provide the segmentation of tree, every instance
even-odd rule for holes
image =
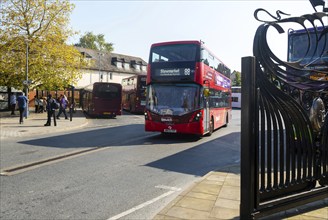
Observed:
[[[74,46],[66,44],[67,39],[75,33],[67,27],[69,20],[69,16],[74,6],[67,0],[2,0],[1,6],[0,29],[0,85],[21,88],[23,87],[22,83],[26,78],[28,68],[28,78],[32,82],[29,88],[58,89],[62,89],[77,81],[81,75],[80,68],[85,65],[82,56]]]
[[[109,52],[109,53],[113,51],[114,50],[113,45],[113,43],[106,43],[105,40],[104,35],[102,34],[95,35],[91,32],[87,32],[86,34],[82,36],[79,40],[79,43],[75,44],[75,46],[77,46],[85,48],[92,49],[100,51]]]
[[[241,86],[241,73],[237,71],[235,71],[234,70],[233,75],[235,75],[235,77],[232,83],[233,86]]]

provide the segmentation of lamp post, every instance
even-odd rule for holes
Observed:
[[[26,111],[25,118],[27,118],[29,114],[29,88],[28,88],[30,83],[28,77],[28,69],[29,53],[29,43],[30,41],[27,36],[25,39],[26,47],[26,80],[24,84],[25,84],[25,90],[26,96],[28,100],[27,102],[27,106]]]
[[[103,56],[103,54],[99,52],[98,51],[99,59],[98,67],[99,69],[99,80],[101,83],[103,79],[103,75],[101,73],[101,56]]]

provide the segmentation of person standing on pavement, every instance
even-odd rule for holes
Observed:
[[[34,96],[35,112],[36,113],[40,112],[39,111],[39,100],[37,96]]]
[[[47,112],[46,108],[47,104],[47,98],[45,97],[41,98],[43,99],[43,104],[44,112]]]
[[[55,106],[57,105],[57,101],[54,98],[53,99],[51,94],[49,94],[47,100],[46,108],[47,112],[47,120],[46,124],[43,125],[46,126],[51,126],[51,117],[55,118],[54,119],[54,126],[56,126],[56,120],[55,111],[56,107]]]
[[[21,125],[23,122],[23,114],[25,111],[27,107],[28,100],[26,96],[24,96],[22,92],[20,92],[17,98],[18,105],[19,109],[20,117],[19,121]]]
[[[57,119],[61,119],[58,117],[62,114],[60,113],[64,113],[65,119],[68,119],[66,112],[66,107],[67,109],[68,102],[67,98],[63,95],[61,94],[59,98],[59,100],[60,106],[59,111],[57,115]]]
[[[11,115],[15,115],[15,111],[17,100],[16,96],[13,92],[12,94],[11,92],[10,101]]]

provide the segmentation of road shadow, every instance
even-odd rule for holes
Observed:
[[[131,112],[124,109],[123,110],[123,114],[126,115],[144,115],[144,112]]]
[[[168,171],[183,173],[198,176],[202,176],[211,171],[216,170],[220,167],[231,165],[239,164],[240,156],[240,149],[239,144],[232,144],[232,140],[240,140],[240,132],[235,132],[230,134],[226,135],[205,143],[203,143],[187,150],[185,150],[175,154],[147,164],[144,166],[147,166]],[[238,142],[233,141],[234,143]]]
[[[176,147],[176,144],[189,143],[194,147],[181,151],[177,153],[143,165],[162,170],[190,174],[196,176],[202,176],[211,171],[227,165],[239,163],[240,153],[240,132],[235,132],[213,139],[205,137],[199,141],[199,138],[191,135],[165,135],[145,132],[143,123],[109,128],[105,128],[50,137],[24,141],[18,143],[35,146],[55,148],[66,149],[74,149],[110,147],[134,147],[158,145],[161,148]],[[114,134],[112,136],[108,134]]]
[[[162,133],[148,138],[147,140],[149,144],[153,144],[164,143],[168,144],[179,143],[195,142],[201,139],[202,138],[197,135],[187,134],[168,134]],[[155,134],[157,133],[152,133]]]
[[[199,140],[199,137],[192,135],[164,135],[156,133],[149,133],[144,131],[144,124],[133,124],[131,125],[120,126],[108,128],[102,128],[89,131],[85,131],[43,138],[38,138],[36,139],[18,142],[18,143],[31,145],[36,146],[50,147],[59,148],[78,148],[101,147],[115,146],[118,147],[123,146],[141,145],[164,144],[171,144],[191,142],[195,142]]]

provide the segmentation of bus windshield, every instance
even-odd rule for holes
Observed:
[[[162,115],[182,115],[200,108],[200,86],[195,84],[155,84],[149,86],[148,103],[148,109],[153,112]]]
[[[94,86],[94,94],[96,97],[103,98],[115,98],[119,97],[120,93],[120,88],[117,86],[109,84],[98,84]]]
[[[150,55],[150,61],[151,63],[162,62],[167,62],[188,61],[196,61],[197,59],[197,52],[199,48],[199,46],[195,44],[176,44],[172,45],[167,45],[159,46],[152,48]]]

